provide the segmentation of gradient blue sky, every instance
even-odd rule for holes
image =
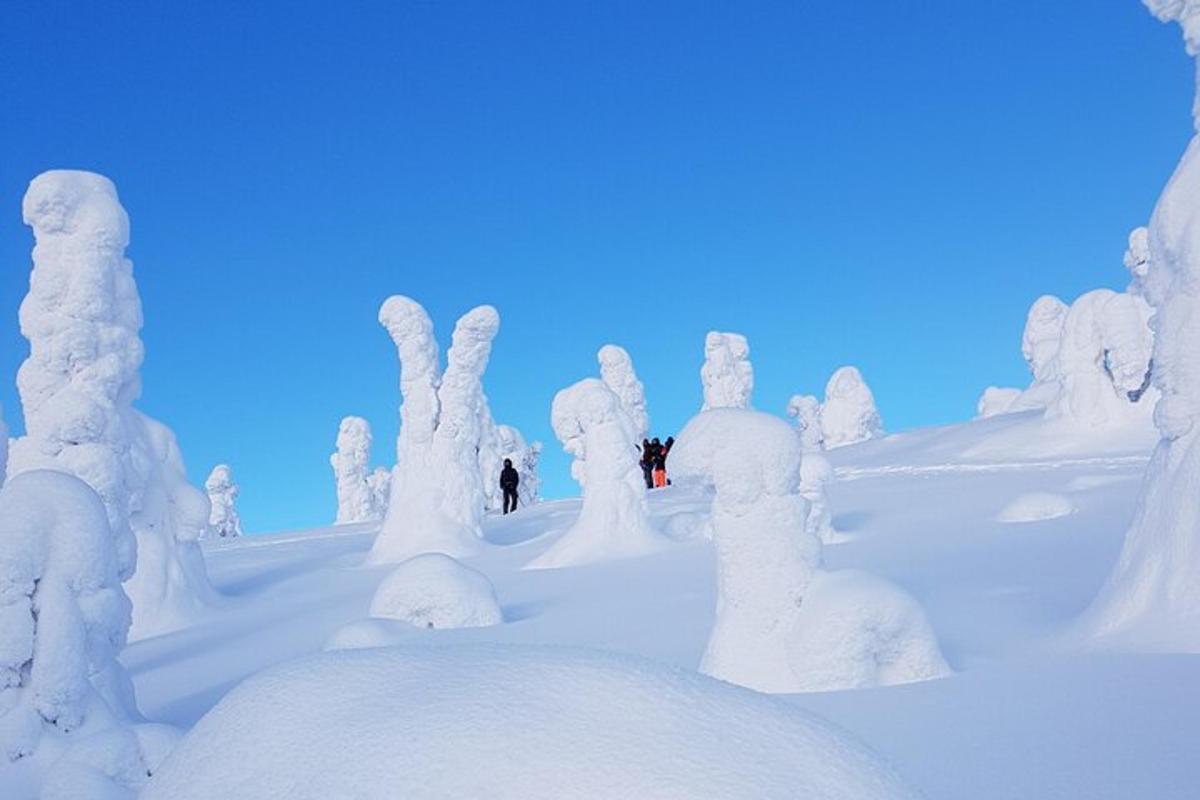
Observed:
[[[1125,286],[1121,257],[1128,230],[1144,221],[1189,136],[1192,72],[1175,28],[1156,23],[1137,0],[1059,0],[795,2],[445,2],[308,3],[6,3],[0,19],[0,395],[10,427],[22,430],[13,377],[27,350],[15,317],[27,280],[32,236],[20,221],[20,201],[29,179],[48,168],[92,169],[113,178],[132,220],[131,255],[146,311],[143,408],[174,427],[197,483],[216,462],[229,461],[242,485],[242,517],[253,532],[316,525],[332,520],[335,503],[328,457],[342,415],[363,414],[376,430],[375,461],[392,463],[398,400],[396,354],[375,316],[387,294],[406,293],[427,305],[444,346],[457,315],[477,303],[493,303],[504,319],[485,384],[496,417],[547,443],[543,475],[549,495],[573,493],[565,459],[548,426],[554,392],[596,371],[595,350],[610,340],[627,347],[646,385],[655,433],[675,432],[699,406],[703,333],[714,327],[748,334],[757,376],[756,406],[779,413],[792,392],[819,393],[832,369],[849,362],[863,369],[891,431],[969,418],[983,387],[1027,382],[1018,344],[1026,308],[1042,292],[1072,298],[1093,286]]]

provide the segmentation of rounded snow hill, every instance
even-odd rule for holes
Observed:
[[[503,620],[502,612],[490,580],[483,574],[464,565],[452,557],[439,553],[427,553],[405,560],[381,582],[372,600],[370,611],[372,617],[401,620],[417,627],[442,629],[499,625]]]
[[[533,800],[570,797],[616,798],[804,798],[810,800],[898,800],[918,797],[889,766],[847,734],[820,719],[781,701],[691,672],[633,658],[569,649],[469,645],[456,647],[387,648],[326,653],[281,665],[248,678],[198,722],[140,795],[141,800],[316,798],[477,798]]]
[[[997,516],[997,521],[1004,523],[1022,523],[1055,519],[1073,514],[1076,509],[1071,500],[1062,495],[1046,492],[1032,492],[1019,496],[1005,506]]]

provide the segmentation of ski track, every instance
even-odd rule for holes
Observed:
[[[1149,463],[1149,456],[1135,455],[1131,456],[1098,457],[1035,461],[995,462],[970,462],[921,465],[887,465],[871,467],[835,467],[835,475],[838,480],[849,481],[867,478],[894,475],[938,475],[958,473],[1045,471],[1076,467],[1094,468],[1112,470],[1135,467],[1143,468]]]

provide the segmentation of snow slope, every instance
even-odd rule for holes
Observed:
[[[788,701],[843,725],[899,766],[900,772],[930,798],[1190,798],[1195,796],[1194,744],[1200,733],[1200,657],[1082,653],[1063,634],[1095,595],[1116,561],[1154,438],[1153,430],[1119,432],[1089,448],[1078,440],[1045,441],[1041,422],[1024,413],[903,434],[842,448],[830,455],[838,475],[827,488],[839,542],[824,547],[825,567],[864,569],[897,584],[921,602],[955,676],[906,686],[788,696]],[[494,643],[578,646],[629,654],[694,671],[700,662],[714,617],[716,583],[713,545],[701,535],[711,497],[674,487],[649,494],[652,522],[675,535],[663,550],[641,557],[564,569],[522,570],[522,566],[549,548],[576,519],[579,500],[547,502],[506,517],[488,516],[483,526],[488,545],[464,562],[492,580],[505,623],[485,628],[426,631],[397,622],[388,635],[395,643]],[[189,728],[242,679],[268,666],[317,652],[344,625],[367,620],[372,597],[388,567],[362,568],[377,526],[363,524],[204,543],[212,580],[231,599],[200,625],[130,645],[121,656],[135,682],[140,708],[149,719]],[[996,519],[1011,501],[1034,491],[1067,497],[1077,510],[1066,517],[1012,525]]]

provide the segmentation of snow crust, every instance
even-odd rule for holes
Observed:
[[[255,675],[232,692],[196,725],[143,792],[143,800],[205,798],[393,798],[487,797],[529,800],[570,797],[756,798],[799,797],[833,800],[897,800],[918,797],[888,765],[847,734],[812,715],[770,698],[692,673],[632,658],[579,650],[477,645],[441,648],[393,648],[332,652],[292,662]],[[229,753],[253,753],[253,758],[231,758]]]
[[[821,573],[821,541],[806,527],[807,503],[799,492],[802,452],[799,438],[787,424],[774,416],[747,410],[724,409],[701,413],[690,421],[675,444],[674,471],[680,479],[714,486],[712,517],[718,564],[718,589],[716,618],[701,665],[701,672],[764,692],[780,693],[854,688],[931,679],[949,674],[930,625],[916,601],[895,586],[867,574]]]
[[[749,408],[754,382],[753,368],[749,358],[749,346],[746,338],[741,334],[716,332],[707,333],[705,344],[705,360],[700,372],[703,390],[703,410],[719,408]]]
[[[439,375],[439,356],[432,323],[424,309],[412,299],[397,295],[386,299],[378,316],[398,348],[401,365],[401,425],[387,511],[368,561],[375,563],[396,563],[423,552],[441,552],[456,557],[474,552],[480,547],[481,525],[486,501],[479,464],[479,447],[484,432],[482,410],[487,404],[482,388],[482,376],[490,356],[491,344],[499,329],[499,314],[489,305],[470,310],[456,324],[444,374]]]
[[[233,480],[231,468],[226,463],[215,466],[206,480],[205,487],[211,507],[209,519],[209,534],[218,538],[230,538],[243,536],[240,518],[235,506],[236,499],[240,491],[239,487]]]
[[[873,395],[858,369],[852,366],[845,366],[835,371],[827,383],[824,402],[821,407],[820,419],[825,448],[831,449],[868,440],[883,435],[882,421],[876,407]]]
[[[1055,519],[1075,513],[1076,508],[1069,498],[1060,494],[1049,492],[1029,492],[1014,498],[997,514],[997,521],[1005,523],[1023,523]]]
[[[379,506],[379,478],[369,471],[370,450],[372,441],[370,425],[365,418],[347,415],[339,424],[335,451],[330,457],[330,463],[334,473],[337,498],[337,510],[335,524],[346,524],[377,520],[383,516],[387,504]]]
[[[618,396],[600,379],[587,378],[559,392],[553,400],[551,414],[552,426],[565,451],[575,458],[572,471],[582,486],[582,506],[577,520],[549,549],[528,564],[530,568],[556,568],[645,554],[663,546],[666,541],[653,526],[647,513],[644,482],[638,462],[633,425]]]
[[[426,553],[403,562],[382,581],[372,600],[369,614],[373,617],[400,620],[417,627],[438,629],[480,627],[501,624],[503,617],[493,586],[485,575],[442,553]]]
[[[631,358],[626,350],[614,344],[607,344],[599,350],[597,356],[600,367],[600,378],[618,398],[633,427],[635,442],[641,442],[649,433],[649,420],[643,383],[638,378]]]

